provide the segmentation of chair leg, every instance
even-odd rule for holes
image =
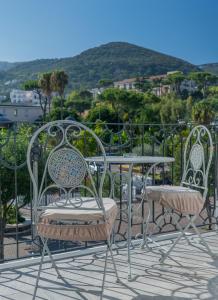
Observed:
[[[181,232],[180,230],[180,234],[169,249],[168,249],[166,253],[162,253],[162,257],[160,258],[160,262],[163,263],[164,263],[165,260],[169,255],[176,245],[181,239],[184,235],[185,237],[185,233],[187,229],[191,226],[191,222],[189,222],[186,226],[184,230]]]
[[[150,202],[149,204],[148,213],[145,221],[145,223],[143,219],[143,240],[141,244],[141,249],[143,249],[146,244],[147,247],[147,234],[149,222],[151,213]]]
[[[40,275],[41,271],[44,258],[46,247],[44,243],[42,254],[39,268],[37,278],[35,287],[33,296],[32,300],[35,300],[36,295],[38,287],[39,279],[40,279]]]
[[[100,300],[104,299],[103,298],[104,288],[105,283],[106,271],[107,267],[107,263],[108,255],[109,247],[107,244],[107,248],[105,260],[104,270],[103,277],[102,286],[102,290]]]
[[[145,245],[146,247],[149,251],[152,251],[152,249],[149,245],[148,243],[150,242],[159,247],[160,249],[158,250],[162,253],[167,252],[167,249],[152,239],[152,233],[151,233],[147,236],[149,222],[152,208],[152,203],[153,202],[149,201],[149,205],[148,214],[146,220],[146,222],[143,227],[143,240],[141,246],[142,250],[143,249]],[[165,213],[162,215],[161,215],[157,223],[156,225],[155,223],[155,228],[158,227],[159,227],[160,222],[161,222],[165,215]]]
[[[113,252],[110,241],[108,240],[107,242],[109,251],[110,251],[111,256],[113,265],[117,280],[116,281],[118,284],[120,281],[120,280],[117,269],[114,257]]]
[[[193,245],[192,244],[189,239],[186,235],[186,233],[182,227],[179,223],[175,218],[175,216],[173,212],[172,211],[172,215],[171,215],[173,220],[175,221],[176,225],[181,233],[183,233],[183,235],[189,245]]]
[[[43,244],[45,245],[45,249],[49,256],[52,263],[52,268],[53,266],[58,276],[56,277],[61,278],[62,278],[62,277],[55,262],[55,260],[54,260],[52,255],[47,244],[47,240],[48,241],[46,238],[45,242],[43,239]]]
[[[190,222],[192,226],[195,231],[201,242],[207,250],[208,254],[213,258],[217,257],[216,256],[211,250],[208,244],[202,236],[198,229],[194,223],[194,221],[196,217],[197,216],[192,217],[186,216],[187,218]]]

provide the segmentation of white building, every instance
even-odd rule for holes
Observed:
[[[133,90],[135,89],[135,85],[137,80],[136,78],[129,78],[131,79],[127,79],[120,81],[114,82],[114,88],[124,89],[129,90],[133,89]]]
[[[152,76],[151,76],[145,79],[152,84],[156,82],[156,86],[151,89],[152,93],[159,97],[165,95],[174,91],[174,89],[173,85],[168,83],[164,83],[164,82],[167,78],[168,75],[173,74],[179,72],[177,71],[173,71],[171,72],[167,72],[167,74],[164,74]],[[114,87],[116,88],[128,90],[137,90],[136,86],[137,80],[137,78],[129,78],[131,79],[127,79],[120,81],[114,82]],[[182,93],[185,89],[190,94],[196,91],[197,90],[197,86],[194,80],[185,79],[181,82],[180,86],[180,90]],[[143,77],[139,77],[139,79],[143,79]]]
[[[10,95],[11,103],[14,104],[23,104],[39,106],[40,104],[39,95],[34,91],[27,91],[15,89],[12,89],[11,93],[10,91]]]

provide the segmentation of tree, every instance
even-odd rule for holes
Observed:
[[[160,113],[161,121],[163,124],[170,123],[177,123],[179,119],[184,119],[185,115],[185,107],[183,101],[177,98],[173,95],[167,95],[163,97],[162,98],[160,104]]]
[[[189,121],[191,120],[192,116],[193,101],[193,97],[191,96],[189,96],[186,101],[186,120]]]
[[[161,99],[153,94],[149,92],[143,95],[143,101],[139,111],[138,114],[135,115],[134,122],[139,123],[160,123],[160,103]]]
[[[134,91],[128,91],[123,89],[113,88],[109,88],[104,91],[99,97],[101,101],[111,104],[112,107],[115,112],[117,112],[117,121],[132,121],[132,120],[138,113],[140,111],[144,96],[143,93],[139,93]]]
[[[100,81],[99,79],[98,86],[101,87],[108,87],[113,86],[113,80],[107,79],[101,79]]]
[[[4,237],[6,224],[13,222],[17,215],[19,221],[23,221],[19,214],[19,209],[21,208],[30,201],[30,183],[28,173],[25,162],[26,162],[26,154],[29,138],[32,133],[32,128],[26,125],[21,126],[16,128],[9,129],[5,129],[1,130],[0,135],[0,149],[1,153],[0,176],[1,195],[0,196],[0,261],[4,259]],[[14,181],[15,183],[16,181],[17,189],[15,189]]]
[[[215,112],[212,110],[212,106],[209,100],[203,100],[199,102],[198,102],[193,106],[192,111],[192,118],[195,122],[203,124],[210,124],[212,120],[213,120],[215,116]]]
[[[42,90],[40,86],[39,80],[29,80],[25,82],[24,82],[22,86],[23,89],[27,91],[34,91],[38,96],[40,104],[41,110],[42,108],[43,116],[43,120],[45,120],[46,115],[47,111],[47,107],[48,101],[47,97],[44,97]]]
[[[39,83],[38,80],[27,80],[29,81],[25,81],[22,85],[22,89],[24,89],[26,91],[30,91],[40,89]]]
[[[206,91],[209,85],[213,84],[218,81],[218,77],[210,73],[204,72],[191,72],[189,75],[189,77],[190,79],[195,81],[198,86],[199,91],[201,91],[203,95],[204,98],[206,94]]]
[[[78,115],[76,111],[72,109],[70,110],[65,107],[60,107],[60,106],[58,107],[52,108],[50,113],[49,120],[53,121],[63,119],[67,119],[69,118],[76,121],[81,121],[81,119]]]
[[[47,99],[47,101],[49,109],[49,113],[50,113],[51,107],[51,98],[52,92],[51,77],[52,73],[50,72],[46,72],[48,73],[44,73],[39,76],[39,85],[42,91]]]
[[[218,86],[211,86],[209,87],[208,88],[208,96],[218,96]]]
[[[63,99],[65,87],[67,86],[68,82],[68,75],[63,71],[53,71],[51,75],[51,85],[52,89],[58,93],[61,99],[61,108],[63,108]],[[61,119],[63,119],[63,115],[61,115]]]
[[[65,101],[63,107],[61,107],[62,102],[61,98],[57,97],[53,97],[51,111],[48,117],[48,120],[52,120],[53,121],[61,119],[72,118],[77,121],[81,120],[81,119],[74,108],[66,106],[66,102]]]
[[[174,72],[167,75],[167,77],[166,82],[167,82],[173,86],[173,90],[176,94],[177,96],[180,95],[181,92],[180,87],[182,82],[185,78],[184,74],[183,73],[178,71],[179,72]]]
[[[136,80],[135,84],[135,88],[139,90],[139,91],[146,92],[150,90],[151,88],[151,84],[146,77],[137,77]]]
[[[65,107],[66,107],[69,109],[73,109],[77,111],[80,115],[86,110],[90,109],[93,98],[92,94],[91,93],[87,91],[82,91],[78,92],[76,91],[72,91],[68,96],[65,103]]]
[[[88,114],[86,118],[87,121],[95,123],[93,122],[97,122],[95,121],[100,120],[107,123],[116,123],[117,121],[117,115],[115,111],[113,110],[111,106],[105,103],[98,103],[94,108],[90,109]]]

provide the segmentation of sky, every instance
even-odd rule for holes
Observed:
[[[183,59],[195,64],[218,62],[218,0],[0,0],[0,61],[26,61],[43,58],[53,58],[70,57],[78,54],[85,50],[113,41],[120,41],[132,43]]]

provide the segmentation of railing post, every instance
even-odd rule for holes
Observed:
[[[36,236],[36,221],[37,211],[38,185],[38,163],[40,151],[38,143],[35,143],[32,150],[32,156],[33,170],[33,174],[36,184],[35,189],[33,185],[33,203],[32,208],[33,206],[32,223],[32,239],[34,240]]]

